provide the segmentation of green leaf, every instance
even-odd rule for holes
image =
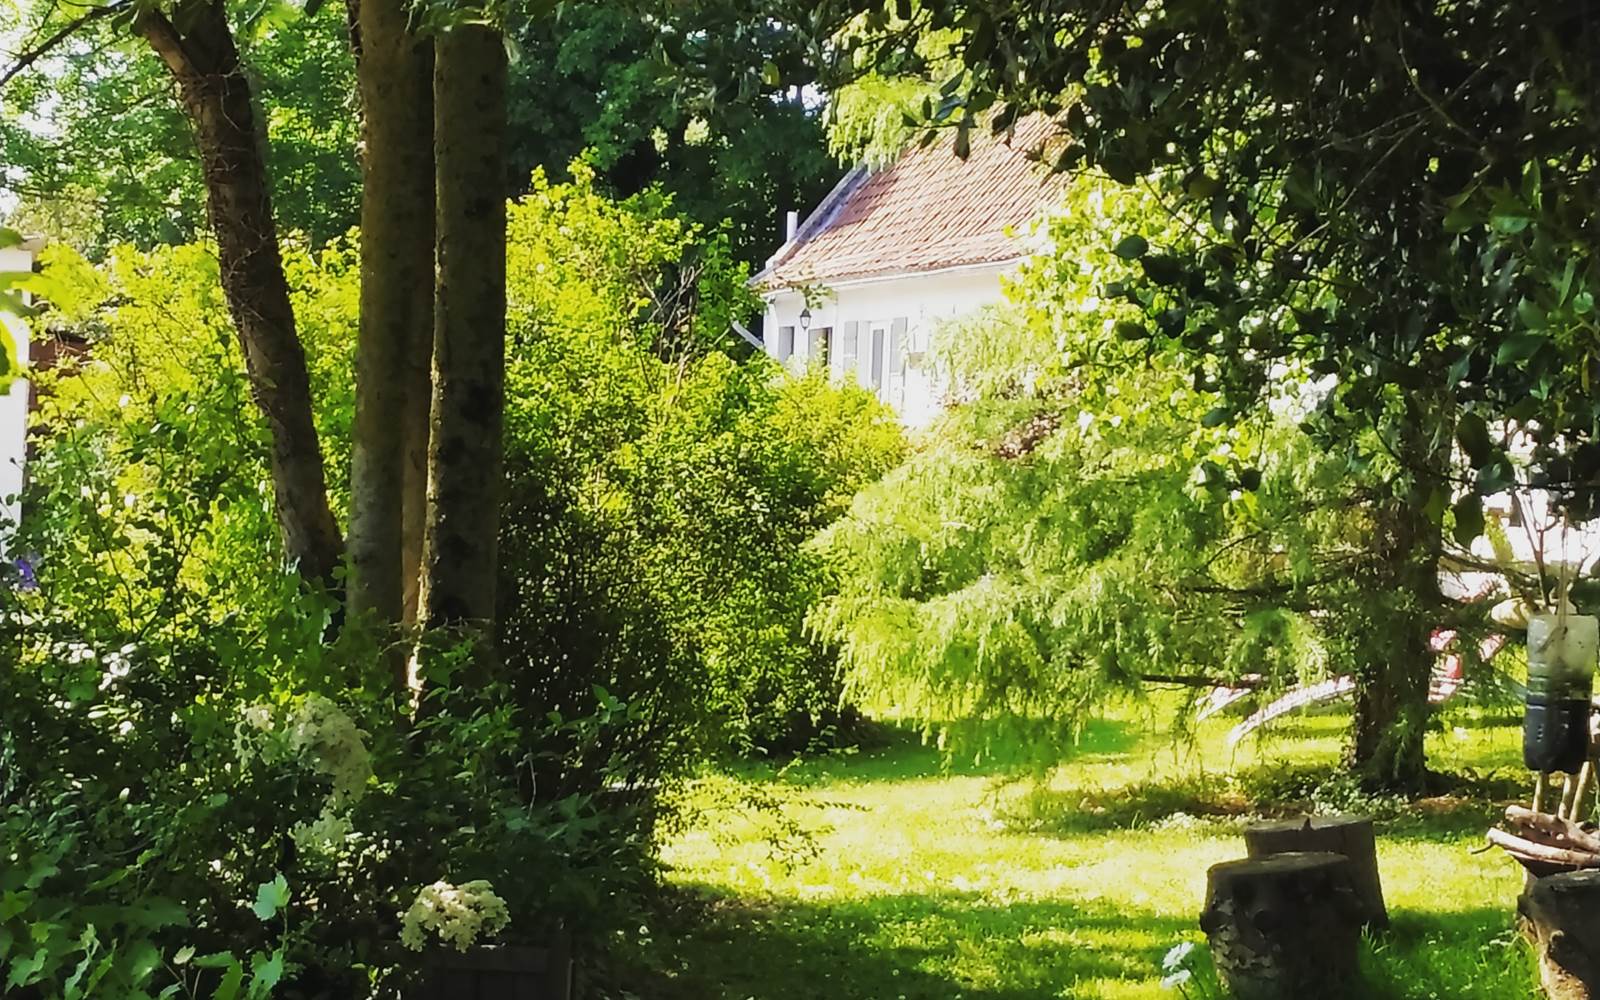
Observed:
[[[1118,337],[1124,340],[1137,340],[1146,339],[1149,335],[1149,331],[1143,324],[1129,320],[1117,321],[1114,327],[1114,331]]]
[[[1476,494],[1467,494],[1460,498],[1453,507],[1455,522],[1453,536],[1457,543],[1466,547],[1483,532],[1485,522],[1483,513],[1481,497]]]
[[[236,1000],[243,984],[244,974],[244,969],[235,959],[228,968],[212,996],[212,1000]]]
[[[1141,264],[1146,275],[1158,284],[1169,286],[1178,284],[1183,278],[1183,269],[1178,259],[1169,255],[1154,255],[1143,257]]]
[[[1475,466],[1487,460],[1492,448],[1486,422],[1479,414],[1472,412],[1462,413],[1457,423],[1456,438],[1465,453]]]
[[[1518,317],[1523,326],[1530,330],[1543,330],[1546,326],[1546,316],[1545,311],[1530,299],[1524,298],[1519,301],[1517,309]]]
[[[252,997],[263,997],[268,996],[281,979],[284,971],[284,959],[282,951],[276,951],[270,957],[259,953],[252,956],[252,975],[249,991]]]
[[[284,877],[280,872],[272,882],[262,883],[258,888],[257,898],[252,907],[253,912],[263,921],[269,920],[289,901],[289,890]]]
[[[1532,219],[1524,214],[1494,213],[1491,217],[1491,225],[1498,232],[1505,235],[1513,235],[1523,232],[1531,223]]]
[[[780,85],[782,81],[782,74],[780,68],[774,61],[769,60],[764,63],[762,70],[762,77],[763,81],[767,86],[776,87]]]
[[[1118,242],[1113,251],[1116,256],[1125,260],[1133,260],[1144,256],[1149,249],[1149,242],[1140,235],[1130,235]]]
[[[1191,178],[1186,185],[1186,192],[1188,196],[1197,199],[1209,199],[1222,189],[1220,181],[1208,175],[1201,173]]]
[[[1519,363],[1532,358],[1546,342],[1547,338],[1543,334],[1526,333],[1511,336],[1502,342],[1496,354],[1495,361],[1501,365]]]
[[[48,948],[42,946],[31,956],[12,959],[10,972],[6,981],[6,992],[18,987],[31,984],[47,961],[49,954]]]
[[[1201,426],[1208,428],[1214,428],[1225,424],[1233,418],[1233,412],[1229,407],[1219,406],[1207,412],[1201,419]]]
[[[1500,493],[1515,485],[1515,472],[1509,460],[1503,453],[1493,457],[1479,468],[1476,480],[1477,493],[1484,495],[1492,495]]]
[[[1475,204],[1469,201],[1456,206],[1447,213],[1443,221],[1443,227],[1447,233],[1457,234],[1466,231],[1482,222],[1482,215]]]
[[[1449,505],[1448,496],[1445,490],[1439,487],[1434,487],[1430,493],[1427,501],[1422,508],[1424,514],[1432,524],[1437,525],[1442,523],[1443,516]]]
[[[1569,257],[1566,264],[1561,278],[1554,283],[1554,287],[1557,294],[1557,305],[1561,305],[1566,303],[1571,290],[1573,279],[1576,273],[1577,261],[1576,257]]]
[[[23,235],[18,231],[11,228],[0,226],[0,249],[5,249],[20,246],[24,241]]]

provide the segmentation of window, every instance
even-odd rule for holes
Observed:
[[[886,352],[889,330],[885,324],[873,323],[870,331],[869,354],[868,364],[865,366],[867,375],[865,382],[871,389],[878,390],[883,387],[887,363]]]
[[[779,326],[774,355],[777,360],[785,361],[793,354],[795,326]]]
[[[808,341],[808,363],[814,365],[827,365],[830,353],[829,346],[831,336],[831,329],[826,327],[810,330]]]
[[[838,362],[837,373],[842,378],[847,377],[856,372],[858,363],[858,323],[849,321],[843,325],[837,338],[838,348]]]

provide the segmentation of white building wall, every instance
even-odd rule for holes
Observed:
[[[938,412],[942,390],[931,373],[928,352],[934,330],[940,323],[1002,301],[1001,277],[1015,269],[1017,261],[845,282],[817,290],[812,299],[808,329],[802,331],[799,317],[807,302],[799,289],[767,292],[763,336],[767,352],[800,371],[823,352],[834,378],[855,377],[863,386],[876,387],[879,398],[895,409],[905,424],[912,427],[926,425]]]
[[[28,385],[23,379],[15,379],[6,391],[0,393],[0,552],[4,552],[4,538],[20,517],[18,497],[22,487],[28,413]],[[33,251],[31,246],[0,249],[0,272],[26,272],[32,269]],[[0,316],[15,346],[20,364],[26,368],[29,357],[27,326],[16,317]]]

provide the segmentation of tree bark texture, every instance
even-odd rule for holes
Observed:
[[[487,630],[494,620],[502,462],[505,338],[505,203],[504,160],[506,56],[499,32],[480,25],[461,25],[443,32],[436,41],[434,85],[437,253],[431,422],[420,617],[428,627],[468,626]]]
[[[254,398],[268,425],[276,512],[287,556],[306,579],[330,582],[342,556],[342,540],[328,502],[322,454],[314,422],[308,374],[282,266],[262,145],[257,131],[251,84],[244,73],[223,5],[213,1],[186,7],[183,32],[158,10],[146,10],[135,20],[135,28],[167,66],[192,125],[202,164],[210,225],[217,242],[221,281],[238,336]]]
[[[357,9],[361,50],[358,73],[363,109],[364,140],[360,319],[356,360],[356,407],[353,440],[349,548],[351,610],[390,624],[401,621],[408,577],[416,577],[420,560],[416,544],[407,555],[408,514],[419,523],[425,487],[409,466],[416,454],[425,455],[431,392],[428,379],[433,337],[434,187],[431,43],[408,30],[408,5],[400,0],[362,0]]]
[[[1518,901],[1519,924],[1534,947],[1539,964],[1541,984],[1546,995],[1554,1000],[1592,1000],[1600,995],[1600,903],[1600,871],[1584,870],[1535,879],[1525,889]]]
[[[1333,853],[1289,853],[1222,863],[1209,868],[1206,907],[1200,918],[1217,970],[1237,1000],[1337,1000],[1365,995],[1359,985],[1360,921],[1363,909],[1352,882],[1349,859]]]
[[[1374,516],[1373,563],[1365,613],[1353,623],[1360,658],[1355,673],[1355,704],[1345,762],[1369,789],[1402,792],[1422,792],[1426,779],[1425,734],[1431,709],[1427,698],[1435,654],[1429,645],[1438,601],[1437,566],[1441,545],[1439,528],[1424,514],[1422,501],[1414,496],[1398,496],[1381,503]]]
[[[1244,837],[1249,857],[1256,858],[1285,853],[1328,852],[1342,855],[1350,860],[1353,883],[1363,907],[1362,922],[1371,927],[1380,928],[1388,926],[1388,916],[1383,896],[1377,860],[1374,827],[1371,818],[1353,816],[1308,817],[1254,824],[1245,829]]]

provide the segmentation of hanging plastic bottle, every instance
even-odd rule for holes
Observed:
[[[1525,765],[1534,771],[1576,773],[1588,758],[1590,749],[1590,716],[1594,669],[1600,649],[1600,620],[1592,616],[1565,613],[1564,608],[1561,613],[1534,615],[1528,621],[1528,681],[1526,697],[1523,746]]]

